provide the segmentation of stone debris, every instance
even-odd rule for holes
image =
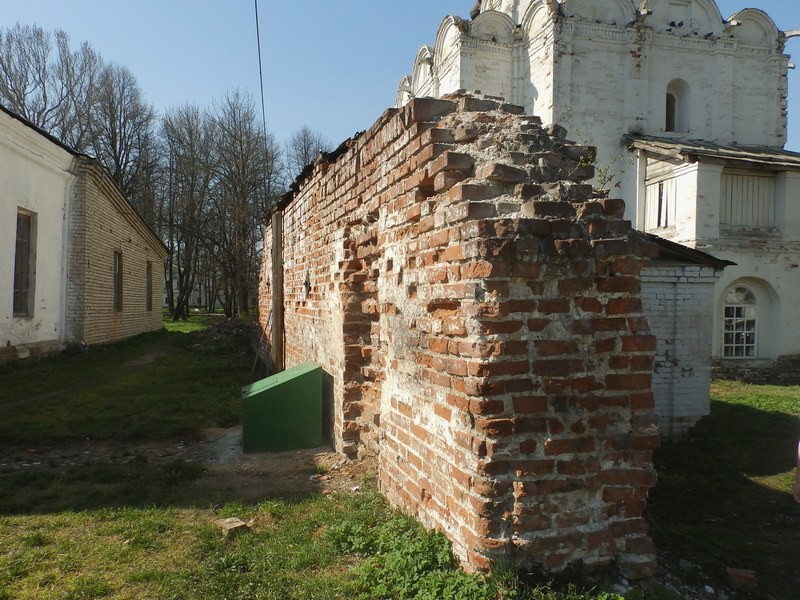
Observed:
[[[213,521],[213,524],[221,530],[225,539],[229,538],[235,535],[248,532],[251,530],[253,524],[253,520],[246,522],[236,517],[228,517],[230,518],[217,519]]]
[[[752,570],[735,568],[726,568],[726,570],[731,587],[736,590],[746,589],[751,590],[758,588],[758,582],[756,573]]]

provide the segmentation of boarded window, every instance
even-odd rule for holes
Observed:
[[[737,226],[760,227],[771,227],[775,225],[775,182],[773,177],[745,171],[729,171],[722,174],[721,189],[720,224]]]
[[[752,290],[747,286],[739,285],[731,289],[727,294],[725,299],[723,333],[723,356],[727,358],[755,358],[757,354],[757,299]]]
[[[675,225],[676,215],[677,193],[677,180],[673,178],[647,185],[646,189],[645,208],[645,230],[649,230],[669,227]]]
[[[122,311],[123,307],[123,267],[122,252],[114,252],[114,263],[113,278],[114,284],[113,288],[114,296],[114,311]]]
[[[35,275],[35,214],[26,211],[18,210],[17,217],[14,274],[13,313],[17,317],[32,316],[34,307]]]
[[[152,311],[153,305],[152,296],[153,298],[153,287],[152,283],[153,269],[152,262],[147,260],[146,267],[146,311]]]

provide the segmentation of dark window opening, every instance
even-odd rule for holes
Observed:
[[[30,213],[18,211],[17,218],[14,277],[13,314],[18,317],[33,316],[35,276],[34,225],[34,216]]]
[[[665,131],[669,132],[673,132],[677,131],[676,121],[677,105],[677,99],[675,95],[671,93],[667,93],[666,98],[666,116]]]
[[[114,281],[114,311],[122,311],[123,305],[123,271],[122,256],[121,252],[114,252],[114,269],[113,273]]]
[[[153,307],[152,297],[153,295],[153,287],[152,283],[153,267],[151,261],[147,261],[146,266],[146,311],[152,311]]]

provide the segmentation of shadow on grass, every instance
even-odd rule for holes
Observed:
[[[206,467],[204,453],[174,457],[171,449],[202,437],[201,432],[208,428],[228,428],[241,421],[240,387],[253,381],[250,337],[255,326],[251,323],[216,319],[212,327],[200,320],[111,345],[94,348],[83,354],[63,354],[33,363],[18,363],[0,370],[0,514],[39,513],[121,506],[180,506],[204,508],[232,501],[260,501],[270,497],[304,495],[319,491],[310,479],[315,473],[313,464],[298,464],[297,472],[284,476],[297,482],[270,481],[271,474],[250,469],[236,474],[233,468]]]
[[[246,329],[227,326],[186,333],[162,331],[144,335],[121,343],[92,349],[86,354],[56,356],[36,363],[18,364],[0,370],[0,440],[5,444],[48,445],[66,440],[164,439],[173,436],[181,436],[208,426],[229,426],[239,422],[241,414],[239,393],[242,385],[251,383],[254,377],[251,373],[252,357]]]
[[[320,493],[321,488],[314,475],[314,465],[303,465],[291,473],[241,472],[231,469],[207,468],[195,462],[179,460],[161,464],[150,464],[145,460],[134,460],[130,463],[121,465],[98,461],[78,466],[62,467],[34,466],[0,470],[0,515],[42,514],[110,508],[216,508],[232,502],[253,505],[268,499],[301,499]]]
[[[649,496],[648,519],[656,546],[677,564],[680,559],[700,566],[703,572],[727,584],[726,567],[756,571],[759,585],[757,590],[739,592],[736,598],[797,598],[800,574],[797,568],[797,554],[800,549],[800,508],[794,502],[789,492],[793,475],[798,431],[798,420],[787,413],[759,410],[747,405],[713,400],[711,412],[684,440],[664,443],[654,456],[660,480]]]

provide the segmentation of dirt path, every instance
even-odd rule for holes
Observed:
[[[40,447],[0,446],[0,471],[33,471],[39,469],[67,469],[97,464],[120,465],[139,463],[154,465],[184,461],[201,465],[205,469],[201,479],[206,479],[206,487],[215,487],[243,501],[252,501],[271,496],[288,495],[300,495],[317,491],[354,492],[360,486],[365,476],[375,475],[376,461],[370,458],[358,461],[350,461],[327,446],[317,448],[268,453],[242,453],[242,426],[230,428],[211,428],[202,431],[191,440],[175,440],[152,442],[118,442],[106,440],[96,441],[68,442]]]

